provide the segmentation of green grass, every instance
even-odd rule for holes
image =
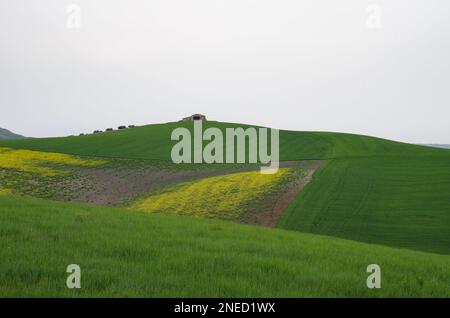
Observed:
[[[124,130],[79,136],[51,138],[47,138],[0,141],[0,146],[54,152],[59,152],[78,155],[160,160],[169,160],[172,147],[176,142],[170,140],[171,132],[178,127],[186,127],[192,129],[193,125],[191,122],[177,122],[173,123],[149,125]],[[380,154],[400,155],[420,153],[424,154],[433,153],[441,153],[446,150],[407,144],[366,136],[339,133],[313,132],[280,131],[280,160],[319,159],[368,156]],[[251,127],[247,125],[208,121],[204,123],[204,128],[217,127],[221,129],[239,127]]]
[[[279,223],[280,227],[298,231],[329,235],[361,241],[400,247],[450,254],[450,150],[433,148],[401,143],[367,136],[337,133],[280,131],[280,156],[282,160],[319,159],[327,159],[327,164],[320,172],[315,174],[313,182],[302,191],[286,212]],[[77,154],[81,155],[162,160],[169,160],[171,148],[174,143],[170,141],[170,134],[173,129],[180,126],[192,128],[192,123],[187,122],[181,123],[171,123],[145,126],[113,132],[85,136],[7,141],[0,142],[0,146]],[[246,125],[212,122],[204,122],[204,127],[216,126],[223,129],[227,127],[247,127]],[[196,165],[184,165],[181,169]]]
[[[314,177],[312,181],[298,196],[285,212],[278,227],[306,232],[340,237],[365,242],[450,254],[450,156],[417,156],[399,157],[374,157],[330,160]]]
[[[247,226],[229,222],[177,216],[147,214],[122,210],[41,200],[23,197],[0,196],[0,296],[60,296],[73,297],[96,296],[197,297],[292,297],[305,296],[344,297],[348,296],[373,297],[450,297],[448,280],[450,273],[450,256],[391,248],[296,232]],[[366,287],[366,266],[373,263],[380,265],[382,272],[382,289],[370,290]],[[66,266],[73,263],[81,265],[81,289],[66,289]]]

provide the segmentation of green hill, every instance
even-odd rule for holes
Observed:
[[[23,136],[13,133],[10,131],[6,129],[2,128],[0,128],[0,140],[7,140],[20,139],[24,138]]]
[[[58,296],[249,297],[289,297],[312,296],[343,297],[349,296],[368,297],[445,297],[449,296],[450,246],[450,150],[406,144],[373,137],[338,133],[280,131],[280,156],[282,160],[323,159],[322,167],[314,174],[313,179],[294,199],[279,220],[277,230],[209,219],[168,215],[148,214],[126,210],[49,201],[13,196],[6,191],[0,197],[0,259],[8,261],[0,262],[0,296]],[[0,146],[88,156],[168,160],[173,143],[170,139],[171,130],[181,125],[192,129],[192,123],[186,122],[143,126],[119,131],[71,137],[11,140],[0,141]],[[70,290],[65,287],[66,266],[73,263],[82,267],[82,290]],[[366,286],[366,266],[373,263],[380,264],[382,271],[382,289],[370,291]],[[205,127],[244,127],[246,125],[206,122]],[[131,164],[137,160],[125,160]]]
[[[97,296],[178,297],[348,297],[450,297],[448,279],[450,272],[450,256],[391,248],[314,235],[242,225],[235,223],[189,217],[149,214],[129,211],[11,196],[0,195],[0,297],[29,296],[54,296],[74,297]],[[81,289],[66,289],[66,266],[77,263],[81,268]],[[381,267],[381,289],[368,289],[366,267],[374,263]]]
[[[163,160],[170,160],[171,147],[176,143],[170,140],[171,132],[178,127],[186,127],[192,130],[193,122],[175,122],[174,123],[147,125],[123,130],[78,136],[51,138],[28,139],[0,142],[0,146],[82,155]],[[280,131],[280,160],[323,159],[380,155],[438,154],[445,150],[438,149],[422,146],[401,143],[373,137],[341,133]],[[247,125],[208,121],[204,123],[204,127],[217,127],[223,130],[228,127],[251,127]]]
[[[378,138],[358,135],[337,133],[280,131],[280,156],[282,160],[325,159],[323,166],[315,175],[312,182],[293,201],[280,220],[278,226],[286,229],[333,236],[365,242],[450,254],[450,168],[450,150],[401,143]],[[172,123],[144,126],[119,131],[72,137],[37,139],[28,139],[0,142],[1,146],[93,156],[169,160],[171,147],[175,143],[170,140],[171,131],[175,128],[181,126],[192,128],[192,122]],[[204,127],[247,127],[244,125],[213,122],[207,121]]]

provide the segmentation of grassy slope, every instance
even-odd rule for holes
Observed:
[[[279,222],[279,227],[307,232],[340,237],[366,242],[450,254],[450,156],[440,156],[412,157],[382,157],[339,159],[328,162],[314,177],[312,181],[290,205]]]
[[[40,200],[23,197],[0,196],[0,259],[10,261],[0,263],[0,296],[228,296],[232,297],[249,296],[373,296],[394,296],[398,297],[423,296],[450,296],[448,281],[450,273],[450,256],[411,251],[287,231],[261,228],[220,221],[163,215],[151,215],[123,210]],[[66,266],[73,263],[80,264],[82,272],[82,289],[70,290],[65,287]],[[366,266],[373,263],[380,264],[382,271],[382,289],[370,291],[366,286]]]
[[[450,254],[450,168],[450,150],[405,144],[377,138],[357,135],[320,132],[306,132],[280,131],[280,155],[282,160],[315,159],[328,159],[325,167],[306,188],[292,204],[278,225],[288,229],[330,235],[362,241]],[[3,146],[89,155],[155,159],[168,160],[171,148],[170,133],[177,126],[191,127],[193,123],[169,123],[139,127],[122,131],[85,136],[42,139],[30,139],[0,142]],[[243,125],[207,122],[206,126],[230,127]]]
[[[177,127],[185,127],[192,128],[193,124],[188,122],[173,123],[150,125],[119,131],[79,136],[51,138],[29,139],[9,141],[1,141],[0,146],[46,151],[93,156],[98,156],[170,160],[171,147],[176,143],[170,140],[171,131]],[[380,154],[411,154],[417,151],[438,153],[441,149],[405,144],[377,138],[358,135],[320,132],[308,132],[280,131],[280,160],[321,159],[353,156],[366,156]],[[214,122],[209,120],[203,127],[218,127],[223,129],[227,127],[247,127],[246,125]]]

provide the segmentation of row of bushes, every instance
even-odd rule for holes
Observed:
[[[136,125],[132,125],[124,126],[126,125],[124,125],[118,126],[117,130],[121,130],[129,128],[134,128],[135,126]],[[104,132],[101,130],[94,130],[93,133],[95,134]],[[104,131],[109,132],[115,130],[112,128],[108,128]],[[80,133],[80,136],[86,135],[84,133]]]

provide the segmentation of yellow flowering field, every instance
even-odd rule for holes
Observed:
[[[162,212],[209,217],[215,216],[229,219],[238,217],[244,213],[251,205],[256,203],[262,199],[265,195],[271,193],[288,177],[292,174],[293,169],[287,168],[281,168],[274,174],[261,174],[259,171],[235,173],[205,178],[197,181],[186,182],[164,189],[158,193],[151,195],[136,202],[129,209],[147,212]]]
[[[47,176],[53,176],[67,173],[64,170],[46,166],[47,165],[53,165],[57,164],[64,165],[70,165],[88,167],[97,166],[106,163],[106,161],[93,159],[84,159],[74,156],[65,154],[16,149],[0,147],[0,168],[14,169],[20,171],[35,173]]]
[[[6,188],[4,188],[0,187],[0,195],[5,195],[12,194],[12,191]]]

